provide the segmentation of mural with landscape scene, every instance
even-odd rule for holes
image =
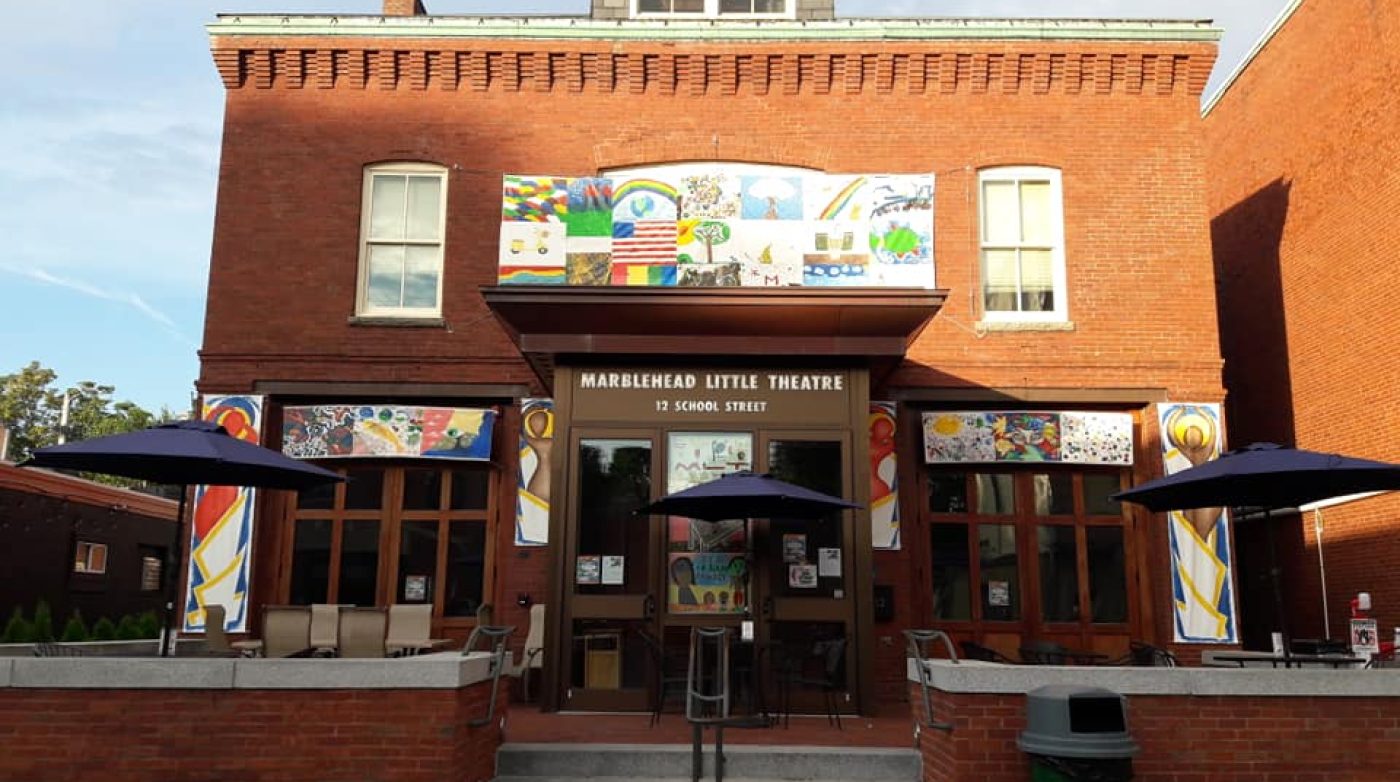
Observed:
[[[598,177],[507,175],[503,181],[498,281],[502,284],[728,287],[934,287],[933,174],[829,174],[785,167],[729,163],[686,163],[625,170]]]

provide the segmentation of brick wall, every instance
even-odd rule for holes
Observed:
[[[312,779],[395,780],[405,782],[484,782],[495,777],[495,753],[500,741],[499,727],[469,728],[466,722],[486,715],[490,681],[455,690],[182,690],[0,689],[0,778],[36,782],[64,782],[100,778],[113,781],[254,779],[264,782],[301,782]],[[497,709],[504,719],[505,698],[501,697]]]
[[[1214,44],[1108,41],[690,42],[331,38],[214,37],[214,62],[228,90],[200,388],[247,391],[259,380],[523,383],[544,392],[477,291],[496,282],[501,177],[504,173],[582,175],[614,167],[702,160],[783,164],[833,172],[932,172],[936,176],[935,252],[939,284],[952,292],[947,303],[875,396],[897,388],[1163,388],[1170,399],[1214,402],[1223,398],[1209,242],[1198,99],[1215,57]],[[979,325],[976,169],[1021,163],[1062,169],[1071,331],[989,332]],[[442,326],[412,329],[349,324],[354,311],[363,166],[387,160],[429,161],[449,167]],[[518,591],[542,600],[550,561],[545,551],[515,550],[506,534],[513,502],[501,502],[494,601],[502,620],[526,627],[525,614],[512,608]],[[900,591],[898,622],[877,628],[877,670],[903,670],[900,627],[923,624],[908,589]],[[905,552],[876,555],[882,583],[927,584],[915,565],[927,550],[906,542]],[[1168,633],[1166,569],[1154,572],[1157,637]],[[1165,559],[1165,533],[1144,513],[1150,543]],[[895,697],[903,688],[888,678],[880,691]]]
[[[1400,317],[1388,292],[1400,287],[1400,268],[1387,241],[1400,203],[1400,143],[1394,131],[1400,112],[1400,97],[1392,85],[1400,43],[1400,5],[1362,0],[1305,0],[1205,117],[1205,147],[1209,157],[1208,193],[1214,243],[1231,442],[1274,441],[1400,463],[1400,443],[1383,433],[1400,429],[1396,389],[1400,382]],[[1357,591],[1371,591],[1383,629],[1400,623],[1400,547],[1396,534],[1400,496],[1323,510],[1329,608],[1334,636],[1344,633],[1348,601]],[[1310,514],[1281,524],[1280,547],[1290,613],[1299,615],[1308,636],[1322,633],[1316,538]]]
[[[1339,782],[1377,782],[1394,778],[1394,769],[1400,766],[1400,716],[1393,698],[1142,695],[1128,697],[1129,731],[1142,749],[1134,761],[1135,779],[1147,782],[1202,782],[1226,779],[1241,782],[1276,782],[1323,779]],[[919,744],[923,757],[923,779],[927,782],[1018,782],[1029,778],[1029,762],[1016,745],[1016,737],[1025,727],[1025,695],[1016,694],[969,694],[934,691],[935,718],[955,722],[953,732],[922,729]],[[922,715],[922,697],[918,684],[912,684],[909,697],[916,720]]]

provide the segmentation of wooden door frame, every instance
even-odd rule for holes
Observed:
[[[591,423],[570,428],[565,442],[567,449],[562,461],[568,464],[566,483],[562,483],[563,494],[551,489],[551,514],[554,502],[561,500],[564,522],[556,553],[559,558],[555,569],[561,580],[556,638],[556,701],[561,706],[584,709],[624,710],[638,706],[636,696],[628,692],[613,693],[588,691],[569,696],[564,690],[572,690],[573,626],[579,615],[579,603],[592,607],[583,619],[620,619],[643,622],[655,635],[661,623],[662,610],[658,607],[647,615],[646,601],[649,597],[658,606],[657,589],[664,575],[658,567],[660,530],[651,518],[638,518],[630,521],[647,525],[647,577],[643,592],[618,595],[577,595],[572,588],[574,580],[563,578],[564,574],[572,572],[578,544],[581,506],[578,450],[584,440],[645,440],[651,443],[651,481],[649,500],[659,498],[656,476],[665,474],[657,466],[665,464],[663,439],[665,432],[655,427],[624,427]],[[560,442],[556,417],[556,449]]]

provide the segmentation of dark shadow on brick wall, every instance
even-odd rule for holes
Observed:
[[[1227,401],[1225,406],[1227,443],[1233,447],[1259,441],[1294,444],[1295,430],[1280,257],[1280,245],[1287,217],[1292,183],[1277,178],[1213,219],[1211,224],[1215,271],[1218,317]],[[1235,533],[1240,629],[1246,647],[1269,648],[1271,631],[1277,630],[1264,522],[1236,523]],[[1277,538],[1278,564],[1282,571],[1285,611],[1303,603],[1289,598],[1307,588],[1298,578],[1313,571],[1306,567],[1306,548],[1297,514],[1270,520]],[[1316,627],[1313,617],[1290,617],[1290,627]]]

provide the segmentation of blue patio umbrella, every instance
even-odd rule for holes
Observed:
[[[233,438],[222,425],[204,421],[182,421],[130,432],[38,449],[21,466],[101,473],[181,486],[172,554],[178,563],[178,552],[183,536],[187,486],[200,484],[298,490],[345,480],[340,474],[285,456],[279,452]],[[174,614],[175,569],[167,569],[167,600],[165,626],[169,630]],[[167,654],[167,645],[162,643],[162,655]]]
[[[1142,505],[1156,512],[1214,507],[1243,507],[1262,510],[1267,525],[1271,511],[1296,508],[1312,502],[1361,493],[1400,490],[1400,464],[1395,464],[1281,446],[1271,443],[1256,443],[1223,454],[1218,458],[1115,494],[1114,499]],[[1283,607],[1272,525],[1266,528],[1277,621],[1285,636],[1285,654],[1288,650],[1286,620]]]
[[[746,518],[815,519],[843,509],[861,508],[859,504],[779,480],[770,475],[741,471],[666,496],[638,510],[639,514],[659,514],[680,516],[710,521]]]

